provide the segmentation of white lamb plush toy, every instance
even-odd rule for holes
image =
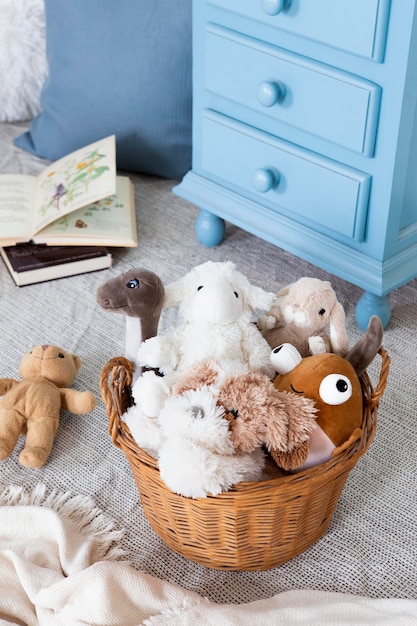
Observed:
[[[172,491],[184,496],[194,498],[216,495],[229,489],[233,485],[245,480],[256,481],[261,478],[264,466],[264,454],[260,448],[249,454],[236,454],[231,438],[228,421],[224,416],[224,407],[217,406],[215,394],[206,385],[198,389],[187,391],[182,395],[169,397],[160,413],[159,419],[162,435],[158,461],[161,478]]]
[[[172,331],[149,338],[141,344],[138,350],[137,364],[142,367],[159,369],[165,376],[161,377],[150,371],[141,376],[132,387],[132,393],[135,403],[123,417],[138,445],[156,457],[160,444],[158,416],[173,384],[180,373],[197,361],[211,359],[220,362],[233,360],[265,373],[272,378],[276,375],[270,363],[270,346],[251,319],[255,310],[268,311],[276,295],[251,284],[248,279],[237,270],[233,262],[215,262],[209,261],[194,268],[181,279],[165,286],[164,308],[178,305],[178,315],[181,320],[180,324]]]
[[[271,306],[275,296],[258,287],[251,285],[248,279],[238,271],[232,262],[215,262],[209,261],[194,268],[181,279],[167,286],[166,285],[164,307],[178,305],[178,315],[183,321],[170,333],[149,338],[138,349],[138,360],[141,365],[159,369],[167,376],[175,375],[199,360],[212,359],[220,362],[225,359],[239,360],[253,368],[273,376],[269,359],[270,347],[257,327],[252,321],[252,314],[256,309],[265,311]]]

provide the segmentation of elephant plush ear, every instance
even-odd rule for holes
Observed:
[[[383,328],[381,320],[378,316],[372,316],[370,320],[367,328],[362,336],[358,341],[345,356],[344,358],[349,361],[355,370],[358,377],[362,374],[373,360],[381,347],[383,338]]]
[[[331,312],[330,319],[330,338],[332,350],[339,355],[344,356],[348,348],[348,338],[345,325],[346,319],[345,312],[342,305],[337,300]]]

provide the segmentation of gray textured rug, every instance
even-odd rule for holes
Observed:
[[[417,284],[415,280],[391,294],[392,318],[385,334],[384,345],[392,357],[391,373],[379,412],[379,424],[374,442],[350,475],[327,533],[313,546],[301,555],[273,570],[256,573],[228,573],[204,568],[174,554],[153,532],[144,516],[128,463],[122,452],[113,446],[107,432],[106,410],[100,398],[93,413],[87,416],[63,416],[49,462],[40,470],[27,470],[18,465],[19,444],[12,457],[0,463],[0,484],[30,487],[42,482],[49,488],[88,496],[125,531],[121,546],[135,567],[199,593],[217,602],[241,603],[269,597],[281,591],[303,589],[348,592],[373,597],[417,598],[417,505],[416,482],[417,452],[417,387],[416,383],[417,315]],[[107,314],[96,305],[94,294],[103,281],[134,266],[144,266],[158,273],[166,283],[179,278],[192,267],[207,260],[232,260],[253,283],[273,291],[303,276],[314,276],[330,280],[346,312],[349,337],[352,343],[362,334],[355,321],[354,307],[361,294],[359,289],[228,224],[225,242],[215,249],[204,248],[197,242],[194,232],[195,207],[181,200],[170,191],[175,182],[134,175],[138,216],[139,246],[136,250],[115,250],[112,270],[21,288],[15,287],[4,266],[0,266],[1,361],[0,376],[16,377],[18,364],[23,353],[36,343],[56,343],[81,356],[83,364],[77,380],[78,387],[94,390],[99,398],[98,382],[102,366],[112,357],[122,355],[124,350],[124,318]],[[0,172],[38,173],[44,166],[43,162],[11,146],[11,138],[22,132],[22,126],[1,124],[0,129]],[[380,363],[378,357],[370,370],[371,379],[377,380]]]

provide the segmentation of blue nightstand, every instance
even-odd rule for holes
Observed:
[[[357,320],[364,329],[372,313],[380,316],[385,326],[391,317],[387,293],[417,276],[417,27],[416,0],[222,0],[193,1],[193,167],[174,192],[202,208],[195,225],[199,241],[209,246],[220,244],[224,236],[224,220],[229,221],[318,266],[366,290],[357,307]]]

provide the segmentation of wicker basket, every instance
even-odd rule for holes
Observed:
[[[192,499],[175,494],[161,480],[156,460],[137,446],[127,426],[120,418],[131,402],[130,392],[132,364],[123,357],[111,359],[102,370],[100,384],[109,419],[109,430],[113,443],[123,451],[130,464],[145,514],[152,528],[172,550],[187,558],[204,566],[222,570],[264,570],[274,568],[306,550],[323,535],[332,517],[348,474],[371,443],[376,429],[378,405],[386,386],[390,359],[385,349],[379,351],[382,361],[378,384],[374,390],[367,372],[360,377],[364,400],[362,437],[346,447],[340,455],[324,464],[298,473],[259,482],[243,482],[215,497]]]

